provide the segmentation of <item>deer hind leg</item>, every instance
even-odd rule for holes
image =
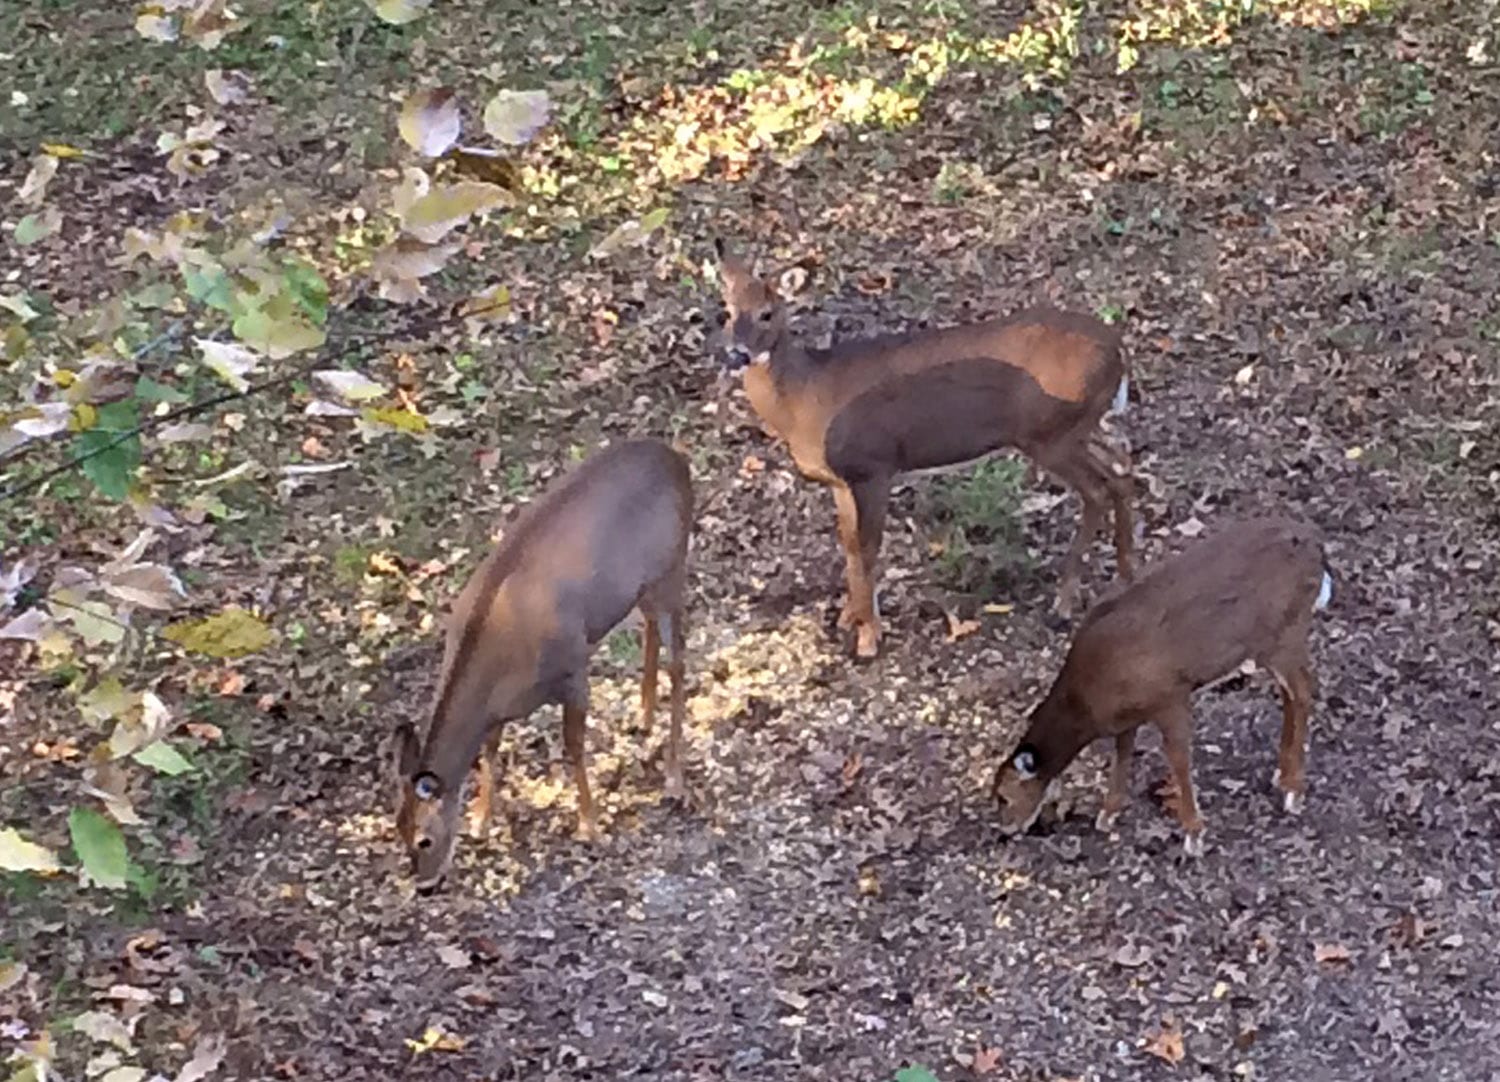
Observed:
[[[1177,809],[1179,819],[1185,834],[1184,851],[1188,856],[1197,857],[1204,853],[1204,824],[1197,805],[1192,778],[1191,743],[1191,710],[1187,701],[1182,700],[1167,705],[1158,713],[1156,723],[1162,735],[1164,751],[1177,792]]]
[[[1136,729],[1130,729],[1117,735],[1106,794],[1096,824],[1098,829],[1106,832],[1112,829],[1120,813],[1129,801],[1130,777],[1136,737]]]
[[[1287,812],[1295,814],[1301,811],[1306,791],[1305,761],[1309,719],[1314,691],[1314,681],[1305,648],[1299,647],[1281,658],[1263,665],[1275,675],[1281,692],[1283,715],[1277,766],[1272,782],[1283,791],[1283,806]]]
[[[1135,492],[1131,460],[1128,453],[1110,444],[1097,433],[1089,444],[1092,459],[1095,463],[1112,505],[1113,535],[1118,574],[1123,580],[1130,581],[1134,578],[1134,525],[1132,508]]]
[[[839,619],[840,629],[854,631],[856,657],[873,658],[878,654],[881,631],[876,594],[878,560],[889,496],[890,478],[882,475],[849,485],[836,485],[834,490],[838,517],[840,541],[845,553],[848,596]]]
[[[477,777],[476,795],[468,811],[468,823],[470,836],[475,839],[482,839],[488,836],[493,820],[493,810],[495,761],[498,755],[501,731],[497,726],[487,738],[475,766]]]
[[[682,734],[685,718],[686,688],[685,662],[686,642],[685,606],[680,603],[669,614],[669,640],[670,648],[669,671],[671,682],[670,726],[665,763],[665,792],[670,797],[679,798],[686,793],[681,762],[681,750]]]
[[[1079,525],[1073,541],[1062,562],[1056,605],[1059,615],[1070,616],[1076,607],[1084,555],[1102,526],[1107,492],[1098,468],[1083,445],[1076,445],[1061,456],[1043,464],[1059,480],[1079,494],[1082,505]]]

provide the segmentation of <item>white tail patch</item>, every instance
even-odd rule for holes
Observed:
[[[1115,414],[1123,414],[1128,407],[1129,387],[1129,376],[1122,376],[1109,411]]]
[[[1331,601],[1333,594],[1333,580],[1326,568],[1323,572],[1319,591],[1314,606],[1314,611],[1325,609]]]

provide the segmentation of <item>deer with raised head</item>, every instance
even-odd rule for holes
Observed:
[[[868,658],[878,653],[881,628],[876,597],[878,557],[892,483],[899,474],[959,466],[1007,449],[1017,450],[1080,495],[1082,511],[1078,532],[1062,564],[1057,605],[1065,614],[1074,608],[1084,554],[1112,509],[1118,574],[1128,579],[1132,569],[1132,485],[1128,456],[1102,439],[1098,423],[1112,405],[1123,410],[1128,384],[1118,330],[1090,316],[1045,309],[1031,309],[1008,318],[892,336],[846,340],[824,351],[799,344],[788,325],[786,306],[776,278],[764,277],[717,242],[725,314],[726,368],[743,371],[744,390],[765,427],[785,441],[801,474],[834,490],[840,543],[845,555],[847,595],[838,624],[853,633],[856,656]]]
[[[1025,735],[996,771],[992,787],[1005,833],[1022,833],[1034,822],[1056,780],[1084,748],[1098,739],[1113,739],[1114,755],[1098,825],[1108,831],[1129,799],[1131,761],[1138,727],[1150,721],[1159,729],[1176,793],[1177,810],[1189,856],[1202,854],[1204,825],[1192,787],[1192,693],[1233,673],[1247,658],[1273,675],[1280,689],[1283,711],[1278,763],[1272,782],[1282,790],[1285,810],[1296,813],[1303,803],[1308,722],[1315,692],[1308,642],[1314,613],[1330,603],[1333,585],[1317,528],[1290,519],[1268,518],[1235,523],[1159,564],[1140,580],[1092,609],[1079,627],[1060,672],[1044,700],[1032,711]]]
[[[667,794],[678,797],[683,792],[680,747],[685,704],[685,568],[694,502],[685,458],[659,440],[635,440],[614,445],[580,465],[525,510],[459,593],[449,624],[436,699],[424,734],[408,721],[398,726],[395,737],[399,832],[408,849],[419,891],[439,887],[451,866],[464,780],[478,756],[477,825],[488,826],[498,728],[548,703],[562,705],[564,747],[577,793],[578,832],[588,838],[595,832],[595,813],[585,769],[585,723],[589,700],[588,663],[593,647],[637,607],[643,616],[642,726],[649,732],[656,711],[658,663],[664,629],[670,645],[671,717],[664,764]]]

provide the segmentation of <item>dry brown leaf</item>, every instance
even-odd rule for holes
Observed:
[[[1315,943],[1314,953],[1315,961],[1326,964],[1341,963],[1346,963],[1350,961],[1352,956],[1350,950],[1341,944],[1331,943]]]
[[[1144,1045],[1144,1051],[1174,1066],[1180,1064],[1185,1058],[1185,1047],[1183,1035],[1174,1023],[1166,1023],[1161,1030],[1147,1038]]]
[[[951,643],[959,640],[981,629],[982,623],[977,620],[962,620],[953,612],[944,610],[948,625],[947,641]]]
[[[987,1049],[982,1046],[976,1050],[971,1065],[971,1069],[975,1075],[983,1076],[991,1073],[998,1067],[1001,1056],[998,1048],[991,1048]]]

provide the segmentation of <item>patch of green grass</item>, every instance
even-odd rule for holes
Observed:
[[[640,633],[632,628],[619,628],[606,637],[604,644],[605,655],[611,664],[623,667],[633,667],[640,664],[642,656]]]
[[[943,579],[957,589],[970,592],[984,589],[1030,565],[1023,541],[1020,511],[1026,468],[1024,462],[1014,458],[996,458],[981,463],[966,474],[943,477],[935,483],[931,496],[934,520],[939,524],[941,547],[938,559]]]

